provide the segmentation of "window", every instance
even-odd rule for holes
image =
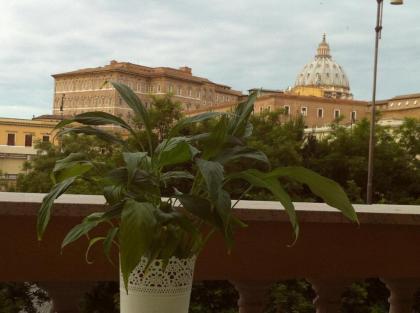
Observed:
[[[172,93],[173,91],[173,85],[170,85],[169,88],[169,92]]]
[[[10,146],[14,146],[15,144],[15,134],[13,133],[9,133],[7,136],[7,145]]]
[[[161,86],[160,85],[161,84],[157,85],[157,92],[159,92],[160,94],[161,90]]]
[[[284,114],[286,115],[290,115],[290,106],[289,105],[285,105],[284,108]]]
[[[45,142],[49,142],[50,138],[49,135],[43,135],[42,137],[42,141]]]
[[[301,111],[302,116],[307,116],[307,107],[303,107],[302,106]]]
[[[319,118],[323,118],[324,114],[324,112],[323,108],[318,108],[317,111],[317,117]]]
[[[357,112],[356,111],[352,111],[351,114],[351,121],[354,122],[357,120]]]
[[[32,145],[32,135],[30,134],[25,134],[25,147],[31,147]]]
[[[270,112],[271,110],[271,106],[268,106],[267,108],[267,112]]]
[[[192,95],[192,90],[190,87],[188,90],[188,96],[191,97]]]
[[[409,101],[406,101],[405,105],[409,105]]]
[[[340,110],[339,109],[335,109],[334,112],[334,118],[336,119],[340,117]]]

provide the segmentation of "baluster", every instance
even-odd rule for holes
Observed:
[[[273,282],[249,281],[235,281],[231,283],[235,286],[235,287],[239,294],[238,306],[239,308],[239,313],[262,313],[266,305],[268,300],[270,287],[272,286]]]
[[[390,306],[389,313],[408,313],[412,312],[412,307],[414,303],[414,295],[416,291],[420,285],[420,279],[386,279],[386,278],[381,280],[383,281],[390,292],[390,296],[388,300]]]
[[[336,313],[340,312],[342,294],[347,287],[352,283],[352,280],[346,279],[331,279],[317,278],[308,279],[311,284],[317,295],[314,300],[314,304],[316,308],[316,313]]]
[[[49,296],[51,299],[53,304],[53,308],[51,312],[56,313],[79,313],[79,303],[84,294],[89,291],[94,284],[89,282],[43,282],[38,284],[42,288],[47,291]]]

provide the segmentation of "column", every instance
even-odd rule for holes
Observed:
[[[309,279],[309,281],[318,296],[314,299],[314,304],[316,308],[316,313],[336,313],[340,312],[341,304],[341,300],[342,294],[347,287],[352,283],[352,280],[335,278],[330,279],[318,278]]]
[[[233,281],[232,283],[235,287],[239,294],[238,306],[239,308],[239,313],[262,313],[267,303],[270,288],[274,282],[248,281]]]
[[[380,279],[383,281],[390,292],[390,296],[388,300],[390,305],[389,313],[408,313],[412,312],[412,307],[414,303],[414,297],[415,293],[420,286],[420,279],[390,279],[384,278],[386,279]]]
[[[38,284],[42,288],[47,291],[53,303],[52,313],[79,313],[79,303],[85,293],[88,292],[93,285],[93,283],[87,282],[43,282]]]

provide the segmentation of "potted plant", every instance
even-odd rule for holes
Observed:
[[[288,214],[297,239],[299,227],[292,201],[280,183],[279,178],[288,178],[308,186],[313,193],[340,211],[352,221],[357,221],[355,211],[342,189],[333,181],[302,167],[287,167],[270,170],[268,160],[264,153],[247,146],[246,139],[253,131],[249,120],[257,94],[252,94],[231,113],[208,112],[180,120],[158,144],[153,144],[153,135],[147,110],[133,91],[125,85],[113,82],[113,86],[141,122],[147,139],[145,145],[134,129],[119,117],[103,112],[90,112],[77,115],[71,119],[62,121],[56,126],[61,136],[70,133],[93,135],[122,147],[122,160],[119,166],[106,171],[83,154],[75,153],[57,162],[53,171],[53,177],[56,183],[44,199],[38,214],[37,230],[40,240],[51,218],[54,200],[67,191],[74,182],[85,179],[87,174],[102,186],[108,209],[88,216],[78,225],[71,229],[63,241],[62,248],[87,234],[99,224],[111,225],[104,236],[90,239],[88,249],[97,242],[103,241],[105,253],[108,257],[113,243],[119,247],[121,281],[121,313],[139,312],[180,313],[188,312],[195,260],[208,239],[216,230],[223,236],[229,249],[233,246],[235,228],[245,226],[232,212],[238,201],[232,201],[227,185],[235,183],[235,191],[239,199],[253,188],[267,189],[282,205]],[[184,128],[210,119],[214,120],[215,126],[203,133],[186,136],[179,135]],[[134,145],[96,126],[112,125],[121,127],[132,136]],[[240,169],[232,164],[241,159],[250,159],[265,165],[266,171],[255,168]],[[177,188],[179,180],[190,180],[189,190],[182,192]]]

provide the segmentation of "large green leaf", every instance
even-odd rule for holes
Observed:
[[[204,147],[203,152],[201,157],[206,160],[210,159],[219,154],[226,142],[228,134],[228,120],[226,116],[223,116],[218,122],[215,126],[210,133],[208,137],[203,143]]]
[[[152,131],[149,114],[139,98],[127,85],[121,83],[115,82],[110,82],[116,90],[129,107],[133,110],[139,120],[143,123],[148,141],[149,145],[150,153],[152,153]]]
[[[311,170],[301,167],[286,167],[273,170],[272,172],[267,175],[270,177],[288,177],[299,182],[307,185],[313,193],[321,198],[329,205],[339,210],[348,218],[352,221],[358,222],[357,215],[352,205],[344,191],[336,182],[328,178],[322,176]]]
[[[222,187],[224,178],[224,168],[220,163],[212,161],[204,160],[197,157],[196,163],[201,174],[206,184],[209,195],[215,204],[216,203],[221,194]]]
[[[84,126],[82,127],[66,128],[59,132],[58,135],[62,136],[69,133],[80,134],[91,135],[96,136],[96,137],[109,143],[114,143],[122,145],[125,145],[125,141],[101,129],[92,127],[90,126]]]
[[[95,126],[102,125],[114,125],[119,126],[133,133],[133,129],[121,118],[111,114],[105,112],[99,111],[94,111],[92,112],[87,112],[79,114],[73,117],[73,121],[86,125],[91,125]]]
[[[194,178],[194,176],[188,172],[184,171],[168,171],[170,172],[166,172],[161,175],[161,181],[165,184],[172,180],[183,179],[193,180]]]
[[[185,118],[179,121],[171,130],[168,137],[171,138],[177,135],[181,129],[187,126],[192,124],[201,122],[218,117],[223,116],[228,114],[229,113],[221,112],[207,112]]]
[[[60,171],[59,173],[55,173],[55,177],[58,182],[62,181],[71,177],[78,177],[86,173],[92,169],[94,164],[90,163],[74,163],[72,164],[68,164],[68,166]]]
[[[57,161],[53,170],[53,174],[52,176],[54,181],[61,181],[71,177],[75,177],[80,176],[92,169],[94,165],[90,161],[86,160],[86,157],[84,153],[72,153],[65,158]]]
[[[223,231],[223,225],[221,221],[216,219],[214,213],[212,209],[212,204],[206,199],[195,195],[183,194],[178,192],[176,196],[181,203],[184,209],[185,209],[189,212],[197,217],[206,223],[215,227],[222,231]]]
[[[67,234],[62,243],[61,247],[62,249],[69,244],[77,240],[81,237],[88,234],[89,232],[103,221],[104,212],[96,212],[98,213],[93,213],[83,219],[82,223],[81,223],[73,227]]]
[[[126,164],[128,176],[128,180],[130,183],[136,173],[136,171],[144,158],[148,156],[146,152],[131,152],[129,153],[123,153],[123,158]]]
[[[286,211],[288,215],[297,239],[299,232],[299,226],[294,206],[289,196],[286,191],[282,188],[279,182],[276,177],[270,175],[254,169],[250,169],[239,173],[234,174],[228,177],[230,179],[241,179],[245,180],[253,186],[266,189],[270,191],[277,200],[282,204]]]
[[[249,122],[248,121],[251,114],[254,108],[254,103],[257,97],[257,93],[253,91],[248,97],[246,101],[239,104],[236,108],[234,112],[234,118],[230,119],[229,128],[229,134],[239,137],[244,137],[245,135],[249,135],[249,129],[247,130]]]
[[[216,161],[222,164],[226,164],[227,163],[238,159],[245,158],[256,160],[267,164],[271,164],[270,163],[266,155],[262,151],[251,148],[244,146],[236,146],[232,148],[225,149],[219,154],[215,160]]]
[[[160,168],[170,165],[174,165],[182,163],[191,160],[193,156],[194,150],[192,150],[190,145],[184,137],[175,137],[168,140],[165,140],[157,147],[155,152],[158,156],[158,164]]]
[[[131,273],[138,264],[142,256],[144,256],[148,251],[153,240],[153,236],[156,230],[156,220],[153,212],[155,209],[151,203],[137,202],[133,200],[127,200],[125,204],[122,212],[119,236],[120,248],[121,270],[126,291],[128,286],[128,278]]]
[[[106,237],[103,242],[104,252],[107,258],[110,262],[112,265],[113,263],[110,256],[112,245],[114,242],[116,245],[115,238],[117,236],[119,229],[118,227],[114,227],[110,229],[109,230]]]
[[[50,220],[52,212],[52,208],[54,204],[54,200],[56,199],[65,192],[66,192],[68,188],[72,185],[76,178],[75,177],[71,177],[59,183],[52,187],[51,191],[44,197],[41,207],[38,212],[37,221],[37,234],[38,240],[41,240],[47,226]]]
[[[105,186],[103,190],[103,194],[108,204],[113,205],[119,202],[124,198],[126,189],[124,185],[108,185],[110,186]]]

